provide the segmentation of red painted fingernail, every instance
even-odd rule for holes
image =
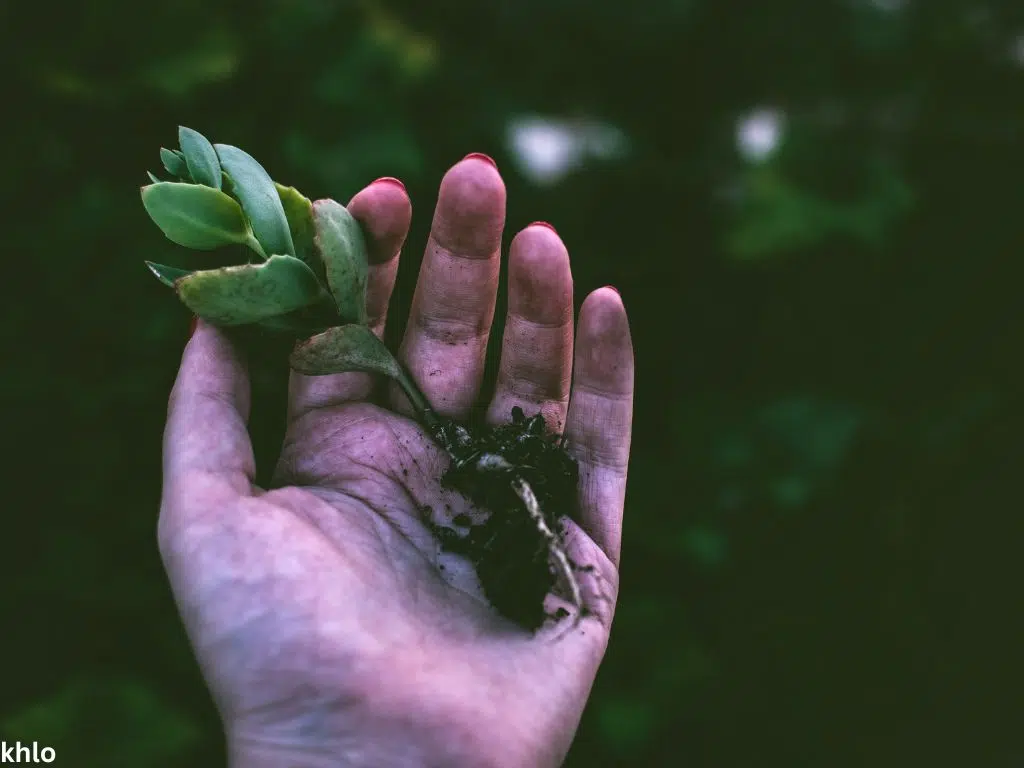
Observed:
[[[197,327],[198,321],[198,316],[193,316],[190,322],[188,337],[190,339],[194,333]]]
[[[475,152],[467,155],[462,160],[475,159],[483,160],[488,163],[497,169],[497,165],[495,161],[489,156],[482,153]]]
[[[621,297],[621,292],[615,286],[609,285],[604,286],[614,291],[615,293]]]
[[[535,221],[527,226],[539,226],[546,227],[557,235],[557,230],[550,223],[542,221]]]
[[[388,183],[397,186],[404,191],[406,188],[404,184],[398,179],[394,177],[381,177],[372,182],[373,184],[380,183]]]

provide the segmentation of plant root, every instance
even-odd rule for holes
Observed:
[[[546,433],[544,419],[539,413],[527,419],[520,408],[513,408],[511,423],[481,429],[441,419],[429,429],[435,440],[451,457],[450,467],[441,482],[464,495],[478,509],[489,513],[462,535],[430,523],[444,550],[466,555],[476,569],[486,597],[499,613],[533,631],[549,621],[559,622],[571,612],[562,606],[549,615],[544,605],[549,594],[566,601],[574,610],[574,628],[586,613],[581,588],[557,525],[561,519],[574,515],[578,501],[578,466],[564,448],[564,439]]]
[[[574,628],[582,618],[584,608],[579,584],[573,572],[561,538],[548,526],[537,499],[531,487],[523,478],[516,476],[511,483],[512,489],[522,501],[535,524],[539,533],[546,542],[549,557],[569,591],[570,600],[574,608]]]

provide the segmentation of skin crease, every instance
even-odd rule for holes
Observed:
[[[420,520],[424,506],[438,519],[471,512],[463,499],[438,487],[447,460],[412,419],[402,396],[392,389],[383,407],[368,400],[375,381],[364,373],[313,377],[291,374],[287,433],[271,491],[255,487],[253,450],[248,435],[249,387],[245,363],[224,333],[201,321],[186,347],[170,399],[164,446],[164,484],[158,529],[160,549],[179,610],[204,675],[223,718],[232,766],[555,766],[567,753],[605,650],[614,610],[632,413],[633,353],[625,311],[617,291],[603,287],[585,298],[574,334],[571,275],[567,250],[554,230],[537,224],[516,235],[509,251],[509,299],[497,388],[486,414],[492,422],[508,419],[514,404],[566,428],[570,449],[580,461],[580,517],[568,530],[569,556],[594,568],[578,576],[589,614],[574,629],[568,621],[532,635],[500,617],[484,602],[472,567],[440,549]],[[497,292],[506,192],[497,169],[485,160],[469,157],[453,167],[443,179],[400,357],[436,408],[445,415],[463,418],[477,402]],[[374,330],[380,334],[411,216],[411,205],[401,186],[380,180],[356,195],[348,206],[368,236],[371,258],[367,303]]]

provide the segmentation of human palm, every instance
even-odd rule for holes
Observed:
[[[588,297],[581,310],[573,370],[573,308],[568,256],[557,234],[543,226],[529,226],[516,237],[510,249],[509,307],[496,392],[486,411],[490,422],[507,420],[513,406],[544,414],[548,423],[565,430],[581,471],[580,518],[567,529],[571,559],[593,566],[580,581],[588,615],[578,624],[559,623],[533,634],[502,618],[484,600],[472,564],[441,549],[424,518],[437,525],[471,512],[464,497],[439,485],[448,457],[407,414],[397,390],[371,401],[375,383],[365,374],[292,375],[287,433],[271,491],[254,486],[254,462],[246,425],[249,393],[244,363],[227,337],[201,322],[187,347],[171,398],[165,442],[165,479],[160,521],[161,549],[186,628],[224,721],[233,764],[241,766],[400,765],[557,765],[568,749],[607,642],[614,604],[632,402],[632,354],[624,311],[616,292],[603,288]],[[400,357],[440,414],[460,418],[476,405],[496,295],[505,190],[494,166],[473,155],[449,170],[442,187]],[[367,187],[348,205],[368,236],[371,256],[367,309],[380,334],[411,212],[404,189],[384,179]]]

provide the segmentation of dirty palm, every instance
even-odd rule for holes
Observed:
[[[361,227],[345,207],[330,199],[312,202],[294,188],[276,183],[256,160],[237,147],[211,144],[202,134],[181,126],[178,150],[161,149],[161,161],[174,181],[161,181],[150,173],[152,184],[142,189],[142,200],[151,218],[171,241],[189,248],[206,250],[234,244],[248,245],[256,261],[219,269],[188,271],[147,262],[150,268],[198,317],[223,326],[254,324],[301,338],[289,360],[293,371],[315,376],[362,371],[392,378],[402,389],[418,420],[451,459],[440,483],[463,498],[447,496],[440,511],[428,503],[419,506],[422,521],[445,551],[465,556],[475,568],[481,592],[499,612],[533,630],[545,619],[559,619],[571,613],[564,605],[546,613],[545,600],[553,592],[567,601],[578,622],[586,610],[576,574],[593,572],[593,565],[574,562],[566,553],[565,524],[576,510],[578,470],[576,461],[563,449],[564,440],[548,433],[542,413],[526,418],[521,407],[513,405],[510,423],[487,429],[439,417],[409,374],[368,326],[366,299],[369,260]],[[440,571],[459,571],[439,558]],[[411,467],[401,467],[404,478]]]

